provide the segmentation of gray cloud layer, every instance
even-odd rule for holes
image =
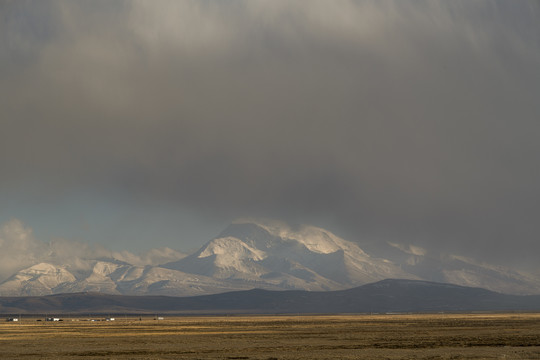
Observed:
[[[163,202],[219,217],[264,216],[327,224],[348,237],[399,240],[511,262],[535,262],[534,253],[540,251],[540,173],[538,158],[540,151],[540,4],[535,1],[273,1],[133,1],[127,2],[9,1],[0,3],[0,138],[1,190],[35,199],[80,191],[94,193],[143,206],[148,202]]]

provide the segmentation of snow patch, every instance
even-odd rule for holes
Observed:
[[[215,255],[219,256],[220,260],[225,263],[232,262],[242,259],[250,259],[256,261],[263,260],[266,256],[265,252],[254,248],[248,245],[239,239],[233,237],[217,238],[209,243],[207,247],[199,254],[198,258],[204,258]]]
[[[413,245],[400,244],[391,242],[388,242],[388,244],[406,253],[417,256],[424,256],[427,254],[427,250],[421,247]]]

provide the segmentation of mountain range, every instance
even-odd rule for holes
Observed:
[[[238,220],[195,252],[187,256],[172,250],[160,253],[161,264],[143,264],[113,257],[76,258],[59,262],[52,261],[40,262],[20,270],[0,283],[0,296],[33,296],[66,293],[93,292],[122,295],[140,295],[195,296],[253,289],[280,290],[303,290],[317,292],[345,290],[387,279],[402,279],[439,282],[472,287],[479,287],[502,293],[523,295],[540,293],[540,279],[533,274],[482,263],[462,256],[434,254],[415,246],[390,243],[364,244],[345,240],[324,229],[312,226],[293,228],[280,222],[267,220]]]
[[[276,291],[256,289],[190,297],[112,295],[97,293],[80,293],[62,294],[33,297],[0,297],[0,314],[127,314],[131,313],[144,314],[251,314],[360,313],[445,312],[496,311],[540,311],[540,295],[528,296],[506,295],[482,289],[414,280],[387,279],[382,281],[346,290],[317,292],[300,290]]]

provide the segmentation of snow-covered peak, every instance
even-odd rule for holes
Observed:
[[[285,223],[280,221],[265,219],[239,219],[232,223],[236,225],[257,226],[263,229],[272,236],[284,240],[293,240],[302,244],[312,252],[322,254],[329,254],[341,250],[348,251],[352,251],[358,254],[365,254],[355,243],[343,240],[330,232],[321,228],[313,226],[303,225],[298,228],[293,229]]]
[[[394,243],[381,242],[383,251],[375,252],[365,243],[366,253],[354,242],[346,241],[326,230],[313,226],[291,226],[279,221],[263,219],[243,219],[234,222],[218,236],[194,253],[186,257],[177,251],[166,248],[153,250],[137,255],[127,252],[91,252],[83,256],[66,256],[72,253],[64,251],[65,256],[45,256],[27,266],[21,262],[18,267],[23,268],[0,283],[0,296],[15,295],[40,295],[65,292],[88,291],[128,294],[157,294],[180,295],[210,293],[251,288],[283,289],[330,290],[344,289],[384,279],[418,279],[481,287],[503,292],[528,294],[539,292],[540,282],[537,276],[476,262],[472,259],[453,255],[435,255],[419,247]]]
[[[144,266],[149,265],[154,266],[171,262],[184,258],[187,255],[175,250],[166,247],[162,248],[158,248],[149,250],[143,253],[138,255],[128,251],[113,252],[113,257],[116,259],[129,264],[137,266]]]
[[[198,258],[206,258],[214,255],[220,257],[223,262],[230,261],[232,262],[239,259],[249,259],[258,261],[264,259],[267,255],[262,251],[254,248],[234,237],[224,237],[222,238],[214,239],[202,250],[198,256]]]
[[[327,254],[342,250],[348,252],[352,251],[357,254],[364,253],[357,245],[351,242],[343,240],[330,232],[314,226],[303,226],[297,231],[292,231],[287,234],[287,238],[296,240],[305,245],[309,249],[314,252],[323,254]]]
[[[0,286],[0,294],[4,293],[21,293],[33,292],[30,290],[24,290],[29,286],[30,288],[34,287],[37,288],[36,293],[42,294],[51,292],[51,289],[63,283],[76,281],[76,278],[62,266],[57,266],[47,263],[40,263],[22,270],[15,274]]]
[[[99,275],[103,276],[107,276],[111,274],[118,269],[121,265],[115,263],[109,262],[99,261],[94,265],[93,272],[93,273]]]
[[[37,264],[30,267],[21,271],[20,273],[28,274],[41,275],[51,274],[64,273],[69,273],[62,267],[56,266],[51,264],[42,262],[42,263]]]

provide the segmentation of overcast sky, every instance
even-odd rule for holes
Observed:
[[[0,225],[17,218],[44,242],[57,238],[102,244],[115,250],[141,251],[162,246],[188,251],[201,245],[237,217],[269,217],[291,222],[322,226],[349,240],[405,242],[509,265],[537,265],[540,248],[540,5],[539,1],[422,1],[418,0],[328,1],[253,0],[239,1],[4,1],[0,1]]]

